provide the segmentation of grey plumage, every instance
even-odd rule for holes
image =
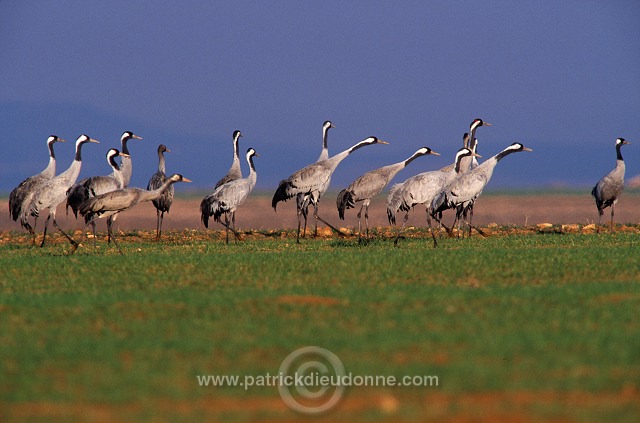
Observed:
[[[298,220],[301,216],[304,220],[303,237],[306,232],[308,212],[308,209],[310,201],[310,196],[307,194],[299,193],[296,197],[296,201]],[[336,127],[328,120],[323,123],[322,130],[322,147],[321,152],[316,162],[320,162],[329,158],[328,141],[328,130]],[[317,234],[317,222],[316,220],[315,230],[314,234]]]
[[[615,206],[623,190],[624,186],[625,164],[621,154],[621,146],[630,143],[621,137],[616,140],[616,152],[617,156],[616,167],[609,173],[600,179],[590,193],[594,196],[599,216],[598,231],[601,224],[603,214],[606,207],[611,207],[611,212],[610,231],[613,232],[613,222]]]
[[[475,139],[475,135],[478,127],[483,126],[492,126],[492,124],[484,121],[480,118],[476,118],[471,122],[470,127],[470,133],[465,133],[463,136],[463,148],[468,148],[474,153],[476,153]],[[464,157],[460,166],[461,173],[467,172],[470,168],[477,166],[477,160],[474,155]],[[455,164],[452,164],[440,169],[442,171],[451,171]]]
[[[250,168],[250,172],[247,177],[230,181],[220,186],[211,194],[203,198],[200,206],[201,210],[201,218],[204,225],[208,229],[209,219],[212,215],[215,220],[225,226],[226,230],[226,241],[228,244],[228,232],[230,229],[238,240],[240,238],[235,230],[235,211],[246,199],[255,186],[257,179],[257,174],[253,162],[253,157],[259,156],[253,148],[249,148],[246,154],[246,158]],[[225,222],[221,222],[220,216],[225,215]]]
[[[233,159],[232,164],[227,174],[216,183],[214,190],[220,186],[230,181],[242,178],[241,166],[239,156],[239,138],[243,136],[240,131],[237,130],[233,132]]]
[[[456,178],[461,172],[461,163],[463,158],[471,156],[473,153],[467,148],[462,148],[457,153],[452,166],[448,166],[440,170],[424,172],[409,178],[402,183],[394,185],[387,198],[387,214],[390,224],[396,224],[396,213],[400,210],[405,212],[402,226],[396,238],[396,244],[400,236],[408,219],[409,212],[417,205],[422,204],[426,204],[427,208],[427,223],[431,229],[431,224],[429,211],[433,200],[443,188]],[[431,232],[435,243],[436,243],[435,237]]]
[[[372,136],[359,142],[348,149],[341,152],[326,160],[322,160],[307,166],[291,175],[286,179],[281,181],[272,199],[272,207],[276,210],[278,202],[287,200],[300,194],[308,195],[310,203],[314,205],[314,215],[316,219],[320,220],[335,230],[339,232],[338,230],[323,219],[318,216],[318,203],[321,197],[328,188],[330,184],[331,176],[339,164],[349,155],[356,150],[365,146],[376,144],[389,144]],[[297,240],[299,243],[300,225],[300,218],[298,222]]]
[[[174,186],[170,185],[157,199],[152,200],[152,202],[157,211],[157,217],[156,240],[159,240],[161,236],[163,216],[165,212],[168,213],[172,204],[174,196]],[[147,186],[147,190],[154,190],[161,187],[166,180],[166,165],[164,153],[170,151],[164,144],[160,144],[157,151],[158,157],[158,170],[150,179]]]
[[[476,118],[471,122],[469,135],[464,146],[470,149],[472,153],[476,153],[477,144],[476,135],[477,128],[484,126],[492,126],[492,124],[486,122],[479,118]],[[473,168],[478,166],[477,158],[474,155],[464,157],[461,164],[461,173],[467,172]]]
[[[96,176],[85,178],[71,187],[67,192],[66,211],[71,208],[74,215],[77,219],[79,205],[91,197],[94,197],[101,194],[125,187],[124,180],[124,176],[120,166],[115,162],[115,158],[119,156],[123,160],[129,156],[116,149],[108,149],[106,156],[107,162],[113,171],[110,175]]]
[[[465,173],[461,173],[438,194],[433,200],[431,204],[431,215],[439,220],[436,215],[448,209],[456,209],[456,217],[458,221],[466,217],[466,213],[480,195],[491,178],[495,167],[501,159],[512,153],[532,150],[517,142],[512,144],[497,154],[486,160],[477,167]]]
[[[120,170],[122,173],[124,183],[123,187],[127,187],[130,182],[132,174],[132,162],[130,154],[128,147],[128,143],[131,139],[135,139],[142,140],[142,137],[134,134],[130,131],[125,131],[121,136],[121,153],[123,153],[121,163]]]
[[[368,238],[368,209],[371,199],[380,193],[397,173],[418,157],[426,155],[440,155],[427,147],[422,147],[405,160],[370,171],[364,174],[351,183],[348,187],[339,193],[337,199],[337,206],[340,219],[344,220],[344,214],[346,209],[355,207],[355,202],[364,201],[357,216],[358,220],[359,236],[361,236],[361,214],[364,207],[365,214],[366,234]]]
[[[20,218],[21,227],[27,229],[31,235],[35,234],[35,221],[33,227],[28,223],[28,218],[30,214],[29,207],[34,194],[42,183],[54,177],[56,170],[56,160],[54,150],[54,144],[58,142],[66,141],[55,135],[50,135],[47,139],[47,146],[49,153],[49,161],[47,167],[39,173],[24,180],[15,188],[11,192],[9,198],[9,209],[12,220],[16,221]],[[35,235],[33,240],[35,241]]]
[[[79,208],[79,213],[84,217],[86,221],[91,222],[97,218],[108,218],[107,225],[109,237],[113,240],[120,253],[122,252],[112,232],[112,225],[118,214],[129,209],[142,202],[152,201],[160,197],[162,193],[176,182],[192,182],[179,174],[175,174],[170,177],[159,187],[153,190],[147,190],[139,188],[125,188],[112,191],[90,198],[81,204]]]
[[[32,216],[38,217],[40,212],[45,209],[49,210],[48,216],[45,222],[44,232],[41,247],[45,244],[47,228],[49,220],[53,217],[53,224],[69,241],[75,249],[78,245],[75,241],[68,236],[58,225],[55,217],[57,206],[65,200],[68,189],[73,186],[80,172],[82,164],[81,153],[82,146],[86,143],[98,143],[98,141],[91,138],[84,134],[76,139],[76,151],[74,160],[68,169],[55,177],[46,181],[39,186],[38,190],[34,194],[29,209]]]

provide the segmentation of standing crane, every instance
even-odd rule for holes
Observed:
[[[358,227],[359,239],[361,239],[361,216],[363,208],[365,212],[366,237],[369,238],[368,209],[371,199],[380,193],[397,173],[418,157],[426,155],[434,155],[439,156],[440,154],[432,150],[428,147],[422,147],[405,160],[400,162],[382,167],[368,172],[359,177],[346,188],[339,193],[337,199],[337,206],[340,219],[344,220],[344,216],[345,210],[355,207],[356,202],[362,201],[363,203],[357,215],[358,219]]]
[[[75,184],[69,189],[67,193],[66,210],[71,209],[77,219],[79,205],[87,199],[114,190],[124,188],[124,175],[120,167],[115,160],[116,157],[120,157],[124,160],[129,155],[112,148],[107,151],[106,157],[108,165],[112,168],[112,173],[109,175],[88,177]]]
[[[167,189],[162,192],[161,196],[156,199],[152,200],[152,202],[157,211],[156,240],[160,240],[161,236],[163,216],[165,212],[168,213],[172,204],[174,196],[174,186],[170,185]],[[164,144],[160,144],[157,149],[158,159],[158,170],[150,179],[147,186],[147,190],[154,190],[162,186],[166,179],[166,167],[164,153],[170,151]]]
[[[118,214],[133,207],[139,203],[148,201],[152,201],[160,197],[164,191],[177,182],[190,182],[192,181],[179,174],[175,174],[165,180],[161,186],[153,190],[147,190],[139,188],[125,188],[112,191],[90,198],[81,204],[79,208],[79,213],[84,217],[86,221],[90,222],[97,218],[108,218],[107,223],[107,227],[110,239],[112,239],[121,255],[123,253],[112,232],[112,226]]]
[[[37,218],[32,228],[28,221],[29,213],[29,206],[34,194],[42,183],[54,177],[56,170],[56,160],[54,150],[54,144],[57,142],[65,142],[65,140],[55,135],[50,135],[47,139],[47,146],[49,153],[49,161],[47,167],[39,173],[24,180],[15,188],[11,192],[9,198],[9,209],[12,220],[16,221],[20,218],[21,227],[27,229],[32,237],[34,245],[35,243],[35,229]]]
[[[318,215],[318,203],[321,197],[328,188],[330,184],[330,180],[333,173],[339,164],[349,155],[353,152],[365,146],[377,144],[389,144],[371,135],[348,149],[341,152],[328,159],[316,162],[307,166],[291,175],[286,179],[281,181],[272,199],[272,207],[276,210],[278,202],[287,200],[300,194],[309,195],[309,200],[314,206],[314,217],[322,222],[341,235],[341,232]],[[300,231],[300,218],[298,218],[297,243],[299,243]]]
[[[598,232],[599,232],[605,208],[611,206],[611,211],[610,232],[613,233],[613,229],[614,209],[619,197],[623,191],[624,185],[625,164],[621,152],[621,146],[630,143],[622,138],[616,138],[616,150],[617,156],[616,167],[609,173],[600,179],[590,193],[594,196],[599,215]]]
[[[243,136],[239,130],[235,130],[233,133],[233,157],[232,164],[227,174],[216,183],[214,190],[220,186],[230,181],[242,178],[242,174],[239,156],[239,138]]]
[[[474,154],[467,148],[462,148],[456,154],[453,165],[439,170],[424,172],[409,178],[402,183],[393,186],[387,198],[387,215],[390,224],[395,224],[397,210],[406,211],[402,225],[393,244],[397,245],[406,223],[408,219],[409,213],[417,204],[427,204],[427,221],[434,243],[434,247],[438,245],[431,225],[430,212],[431,201],[437,196],[439,192],[459,175],[461,174],[461,164],[463,159]]]
[[[245,178],[237,179],[226,183],[217,188],[214,192],[203,199],[201,203],[201,218],[205,227],[208,229],[209,217],[213,216],[215,220],[225,226],[226,242],[228,245],[229,239],[228,233],[230,229],[237,240],[241,239],[235,229],[235,211],[246,199],[255,186],[257,179],[257,175],[253,161],[254,157],[259,156],[253,148],[249,148],[246,154],[246,158],[250,168],[250,174]],[[223,213],[225,216],[225,222],[222,222],[220,218]],[[231,216],[231,224],[229,220],[229,213]]]
[[[34,194],[29,207],[30,212],[32,216],[38,217],[40,212],[45,209],[49,210],[44,229],[43,238],[40,246],[43,247],[45,243],[48,224],[50,219],[53,217],[53,225],[69,240],[75,252],[79,244],[63,231],[59,226],[56,220],[56,207],[65,200],[67,191],[76,181],[81,169],[82,164],[81,153],[82,146],[86,143],[98,143],[100,142],[84,134],[77,138],[76,142],[75,155],[73,162],[68,169],[55,177],[44,182]]]
[[[120,169],[122,173],[123,177],[124,183],[123,187],[127,187],[130,182],[132,174],[132,162],[130,154],[128,147],[128,143],[131,139],[135,139],[142,140],[142,137],[134,134],[130,131],[125,131],[121,136],[121,153],[123,153],[121,163]]]
[[[76,183],[69,189],[66,207],[67,209],[71,208],[76,218],[78,213],[78,208],[80,204],[90,198],[113,190],[127,187],[130,181],[132,173],[132,163],[127,144],[130,139],[143,139],[129,131],[125,131],[121,136],[121,148],[119,155],[121,158],[121,164],[118,169],[114,169],[111,175],[85,178]]]
[[[517,142],[512,144],[494,156],[486,160],[477,167],[465,173],[460,174],[437,195],[433,200],[431,204],[431,215],[441,223],[437,215],[448,209],[456,209],[456,219],[459,225],[469,208],[473,207],[475,201],[479,197],[491,178],[495,167],[501,159],[512,153],[526,151],[530,152],[534,151]],[[470,222],[466,221],[470,228],[473,228]],[[478,228],[474,228],[480,233],[482,233]]]
[[[310,200],[310,196],[306,194],[300,193],[296,197],[296,201],[298,220],[302,216],[304,219],[304,227],[302,233],[304,238],[306,233],[308,210]],[[322,130],[322,147],[321,152],[316,162],[320,162],[329,158],[329,153],[327,140],[328,136],[328,130],[336,127],[328,120],[323,123]],[[314,235],[317,236],[317,222],[316,220],[315,225]]]

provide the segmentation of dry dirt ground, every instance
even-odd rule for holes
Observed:
[[[576,224],[582,226],[597,222],[597,211],[592,197],[588,192],[583,195],[554,193],[546,194],[508,195],[491,194],[482,196],[475,205],[474,223],[484,227],[491,224],[535,227],[539,224],[568,225]],[[297,220],[294,200],[279,204],[276,213],[270,205],[271,199],[268,195],[253,194],[236,212],[236,225],[239,230],[291,229],[296,227]],[[200,219],[199,198],[178,198],[174,202],[170,212],[164,219],[164,228],[168,230],[205,229]],[[120,214],[116,222],[116,228],[125,231],[132,230],[149,231],[156,229],[156,211],[151,203],[144,203]],[[357,229],[357,215],[361,202],[356,209],[347,210],[345,222],[339,220],[335,204],[336,194],[329,193],[320,202],[319,215],[337,227]],[[640,192],[625,192],[617,205],[615,217],[615,223],[637,225],[640,221]],[[370,228],[388,226],[384,195],[373,200],[369,210]],[[0,201],[0,232],[20,231],[20,225],[9,218],[7,200]],[[60,205],[57,212],[57,220],[61,227],[67,231],[83,229],[82,221],[66,215],[64,207]],[[417,207],[409,215],[408,226],[426,226],[426,214],[423,207]],[[218,230],[223,227],[211,219],[209,227]],[[444,224],[451,224],[452,212],[445,214]],[[609,209],[606,209],[602,223],[609,223]],[[107,225],[102,221],[98,223],[98,231],[104,231]],[[403,213],[397,216],[398,225],[402,223]],[[38,220],[38,229],[42,230],[43,218]],[[313,226],[314,219],[309,217],[309,227]]]

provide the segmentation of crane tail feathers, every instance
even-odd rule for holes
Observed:
[[[280,182],[280,183],[272,199],[272,206],[276,212],[277,203],[281,201],[286,201],[293,196],[288,193],[292,185],[289,181],[284,180]]]
[[[339,217],[342,220],[344,220],[344,214],[346,209],[354,208],[355,204],[352,191],[345,189],[338,194],[337,199],[337,205]]]

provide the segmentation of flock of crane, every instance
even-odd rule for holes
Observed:
[[[67,238],[75,251],[80,244],[61,229],[56,220],[56,209],[64,201],[77,218],[79,213],[84,219],[85,226],[92,225],[95,246],[95,219],[107,218],[108,239],[122,252],[111,229],[119,213],[129,209],[142,202],[152,201],[157,211],[156,240],[161,238],[163,217],[170,209],[174,194],[174,182],[192,182],[178,173],[166,177],[164,153],[170,151],[162,143],[158,148],[158,170],[150,179],[146,189],[128,187],[132,172],[132,163],[127,144],[132,139],[142,138],[126,130],[121,137],[121,150],[109,149],[106,158],[113,171],[110,175],[88,177],[77,182],[82,163],[81,152],[84,144],[99,142],[84,134],[76,139],[74,160],[67,170],[57,175],[54,143],[65,141],[53,134],[48,138],[49,164],[43,171],[22,181],[10,194],[9,207],[11,217],[32,235],[32,244],[36,241],[35,226],[41,211],[48,210],[41,246],[45,244],[49,220]],[[396,224],[396,213],[405,212],[402,226],[395,239],[396,245],[400,238],[411,210],[418,205],[425,205],[427,213],[427,221],[435,247],[438,243],[432,227],[431,218],[450,233],[457,222],[459,233],[463,222],[468,226],[470,236],[472,228],[482,234],[481,230],[472,224],[473,206],[489,181],[498,162],[509,154],[531,150],[517,141],[485,161],[478,163],[476,130],[482,126],[492,126],[481,119],[473,119],[469,132],[464,134],[462,148],[458,150],[452,164],[441,169],[417,174],[392,187],[387,198],[387,216],[390,224]],[[329,188],[332,175],[340,163],[353,152],[366,146],[388,143],[373,136],[368,137],[349,148],[330,157],[328,151],[327,137],[329,129],[335,126],[327,120],[322,126],[322,149],[317,161],[299,170],[280,182],[272,200],[272,207],[276,210],[278,203],[295,197],[298,222],[296,240],[306,233],[309,206],[313,206],[315,219],[322,222],[338,233],[343,233],[318,214],[319,201]],[[250,171],[247,177],[242,177],[239,153],[240,130],[233,133],[233,162],[227,174],[216,183],[213,193],[203,198],[200,208],[202,222],[208,229],[210,216],[225,227],[227,244],[230,230],[237,240],[241,238],[235,228],[235,211],[247,198],[256,184],[257,176],[253,160],[258,155],[252,147],[247,150],[246,157]],[[345,211],[362,202],[358,215],[358,237],[362,237],[362,211],[365,219],[365,237],[369,237],[368,208],[372,198],[378,195],[389,183],[397,173],[418,157],[439,154],[428,147],[422,147],[405,160],[365,173],[340,192],[336,201],[339,218],[344,219]],[[615,169],[600,180],[592,190],[599,215],[599,227],[606,207],[611,207],[611,232],[613,228],[614,207],[623,189],[625,167],[620,148],[629,142],[619,137],[616,141],[617,163]],[[454,224],[449,228],[442,223],[443,211],[455,210]],[[28,222],[31,217],[35,218],[33,226]],[[115,157],[121,157],[120,165],[116,162]]]

